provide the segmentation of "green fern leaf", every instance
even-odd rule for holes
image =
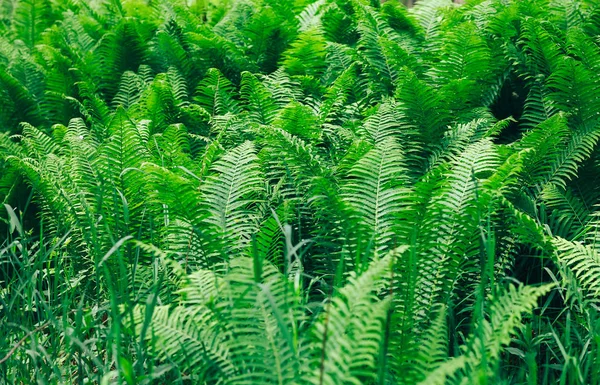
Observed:
[[[362,236],[367,240],[372,237],[376,249],[380,251],[392,247],[397,229],[397,224],[401,213],[409,204],[410,191],[407,187],[408,183],[406,170],[403,165],[404,161],[402,151],[393,141],[387,141],[379,144],[363,156],[350,170],[348,174],[348,182],[342,184],[342,199],[350,205],[358,223],[362,224],[364,228]]]
[[[210,216],[206,219],[206,223],[214,226],[215,234],[214,250],[229,258],[232,253],[236,253],[249,246],[252,235],[257,232],[258,222],[258,217],[254,207],[263,198],[264,190],[264,183],[253,143],[247,142],[228,152],[211,167],[215,175],[210,176],[201,187]]]

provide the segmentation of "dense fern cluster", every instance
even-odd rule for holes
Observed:
[[[458,7],[449,0],[422,0],[409,10],[396,1],[340,0],[157,0],[0,0],[0,198],[7,211],[0,232],[0,384],[43,384],[600,384],[600,253],[597,230],[600,223],[600,6],[593,0],[472,0]]]

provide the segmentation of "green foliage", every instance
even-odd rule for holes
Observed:
[[[0,202],[6,215],[0,215],[0,333],[0,384],[81,384],[593,384],[600,383],[600,322],[597,314],[600,285],[598,246],[600,186],[599,9],[593,0],[470,0],[459,6],[448,0],[420,0],[410,9],[395,1],[157,0],[0,0]]]

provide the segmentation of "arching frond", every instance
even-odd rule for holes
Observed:
[[[350,205],[358,223],[365,227],[359,231],[363,240],[373,242],[374,248],[379,251],[388,249],[393,246],[401,213],[409,205],[411,192],[408,186],[407,173],[404,164],[404,157],[401,148],[391,140],[380,143],[358,160],[349,171],[346,182],[342,184],[342,199]]]
[[[23,0],[16,3],[13,23],[14,32],[18,38],[22,39],[28,47],[33,48],[34,45],[39,42],[41,35],[45,28],[49,27],[53,21],[52,6],[50,0]]]
[[[319,76],[326,67],[326,42],[321,32],[314,29],[302,32],[298,37],[283,54],[284,58],[282,64],[283,68],[291,75],[308,75]]]
[[[294,383],[298,378],[301,353],[296,329],[303,316],[298,312],[301,301],[290,282],[270,264],[263,263],[259,276],[251,258],[241,258],[232,261],[226,273],[201,270],[187,277],[181,291],[181,302],[173,308],[162,306],[154,309],[147,338],[154,338],[160,350],[156,352],[174,361],[183,369],[191,373],[196,381],[222,381],[229,384],[250,384],[258,382],[266,384]],[[143,325],[143,313],[141,309],[136,312],[139,328]]]
[[[145,85],[143,80],[138,75],[131,71],[124,72],[119,86],[119,90],[113,99],[112,103],[117,106],[121,106],[125,109],[127,109],[139,101],[141,92]]]
[[[194,99],[200,106],[204,108],[212,115],[223,115],[229,112],[234,113],[239,112],[236,100],[233,98],[234,87],[229,80],[222,75],[218,69],[211,68],[207,73],[204,79],[199,84]]]
[[[551,285],[536,287],[521,285],[517,287],[511,286],[506,290],[499,293],[497,297],[490,297],[489,318],[481,320],[477,334],[472,335],[466,345],[462,355],[447,360],[429,374],[420,384],[445,384],[449,381],[458,383],[468,381],[476,376],[488,376],[493,375],[494,368],[503,350],[511,342],[511,337],[520,326],[523,315],[531,312],[537,304],[539,298],[547,293],[551,289]]]
[[[311,351],[306,382],[311,383],[333,384],[358,383],[372,379],[376,363],[375,358],[380,345],[384,320],[390,300],[378,300],[377,295],[385,286],[385,278],[389,274],[394,251],[383,258],[373,261],[367,270],[358,276],[352,275],[345,286],[339,290],[329,303],[312,330],[313,338],[317,341],[321,341],[321,348]],[[344,351],[349,354],[340,355],[338,351]]]
[[[600,294],[600,282],[599,278],[600,266],[600,256],[596,248],[577,242],[572,242],[559,237],[555,237],[553,243],[556,248],[556,260],[562,268],[572,273],[578,284],[585,291],[582,294],[572,287],[567,293],[581,300],[588,300],[596,303]],[[568,282],[572,276],[566,273],[563,277],[563,284],[566,288],[570,286]]]
[[[417,2],[415,6],[411,10],[412,15],[414,16],[419,23],[423,31],[424,39],[427,41],[432,41],[436,39],[440,31],[440,26],[442,19],[441,14],[441,10],[452,5],[451,1],[447,0],[434,0],[436,1]]]
[[[268,124],[272,122],[277,112],[277,106],[272,94],[258,79],[255,75],[245,72],[242,76],[242,80],[240,94],[242,100],[251,120],[256,123],[263,124]]]
[[[224,251],[229,249],[233,253],[238,252],[249,246],[252,235],[257,231],[257,219],[256,204],[262,199],[264,184],[262,174],[259,167],[254,145],[249,141],[228,152],[212,166],[212,170],[215,174],[208,177],[201,188],[210,216],[205,221],[214,227],[215,244],[211,246],[224,257],[231,257]]]

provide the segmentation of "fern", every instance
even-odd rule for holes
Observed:
[[[145,85],[142,79],[138,75],[130,71],[128,71],[123,73],[119,89],[113,100],[113,105],[121,106],[125,109],[127,109],[135,104],[139,101],[141,92]]]
[[[283,53],[284,58],[282,65],[290,75],[305,75],[318,76],[322,73],[326,66],[325,58],[326,54],[326,42],[321,33],[317,30],[312,29],[304,32],[298,36],[297,41],[291,43],[290,48]]]
[[[217,174],[208,178],[202,189],[207,208],[211,215],[206,221],[214,227],[216,244],[212,246],[225,257],[229,253],[225,253],[221,250],[240,251],[248,246],[252,235],[257,232],[257,222],[256,211],[252,208],[262,199],[263,191],[263,186],[261,173],[257,163],[257,159],[253,145],[247,142],[227,153],[218,161],[214,163],[212,168]]]
[[[437,1],[422,2],[420,3],[412,9],[412,13],[421,26],[425,40],[435,40],[439,33],[440,29],[440,23],[442,19],[440,16],[442,9],[451,5],[451,2],[446,0],[435,0]]]
[[[459,5],[447,0],[422,0],[407,8],[399,1],[344,0],[152,0],[13,0],[0,2],[0,195],[7,214],[0,222],[0,309],[0,383],[78,383],[359,384],[600,383],[598,302],[599,114],[598,88],[600,12],[594,0],[475,0]]]
[[[50,1],[44,0],[24,0],[18,2],[15,8],[15,17],[13,20],[16,35],[25,42],[26,45],[31,48],[38,42],[43,31],[47,27],[52,23],[51,5]]]
[[[489,319],[482,320],[480,326],[480,334],[472,335],[467,343],[468,347],[461,356],[449,359],[429,374],[420,384],[445,384],[450,379],[454,381],[464,381],[478,383],[478,378],[492,375],[491,369],[500,356],[503,347],[511,341],[511,337],[520,325],[523,314],[531,312],[536,305],[539,298],[550,290],[551,286],[547,285],[540,287],[521,286],[517,288],[511,286],[491,301]],[[480,362],[487,362],[487,367],[481,367]],[[482,356],[486,356],[486,360],[482,361]]]
[[[212,115],[223,115],[229,112],[234,113],[239,112],[237,103],[232,94],[234,89],[232,84],[216,69],[210,69],[207,73],[203,81],[199,84],[194,98],[197,103],[208,111]]]
[[[116,94],[118,81],[124,72],[137,70],[139,66],[145,62],[148,55],[148,48],[144,39],[138,30],[138,26],[126,19],[122,19],[119,23],[114,32],[106,35],[96,50],[98,54],[97,58],[99,74],[102,80],[99,87],[109,100]]]
[[[253,277],[252,261],[248,259],[239,259],[234,261],[228,273],[222,277],[210,271],[202,270],[190,275],[181,291],[182,303],[173,309],[162,307],[155,309],[152,319],[151,329],[159,338],[157,342],[162,349],[162,355],[167,355],[192,371],[194,378],[199,381],[226,379],[227,383],[238,384],[258,382],[265,383],[281,383],[293,380],[297,372],[297,348],[291,339],[281,338],[286,336],[290,337],[291,330],[299,315],[293,308],[301,304],[283,277],[271,266],[266,265],[261,276]]]
[[[311,353],[307,383],[339,384],[354,383],[365,381],[371,377],[376,363],[374,359],[379,346],[385,313],[389,304],[388,300],[378,301],[376,295],[383,287],[384,278],[389,271],[391,264],[391,259],[394,254],[389,255],[373,262],[366,271],[359,276],[351,277],[347,285],[339,290],[339,294],[334,297],[324,313],[314,326],[313,333],[316,343],[320,348]],[[349,354],[339,355],[338,351],[344,351]]]
[[[598,102],[596,97],[594,96],[595,84],[588,79],[592,79],[591,73],[576,61],[567,59],[557,67],[548,80],[548,87],[555,91],[549,96],[562,111],[571,110],[577,121],[582,123],[597,118],[596,114]]]
[[[358,160],[348,173],[348,182],[342,185],[342,197],[351,207],[358,222],[365,226],[360,235],[366,240],[372,239],[375,250],[388,250],[394,241],[398,220],[403,210],[411,202],[406,198],[411,195],[406,178],[406,172],[403,166],[403,157],[401,149],[392,141],[380,143]]]
[[[439,64],[428,73],[434,83],[442,87],[442,92],[447,92],[451,98],[448,107],[452,109],[459,109],[472,103],[479,104],[483,97],[483,87],[491,83],[490,79],[494,70],[489,49],[481,37],[477,34],[474,26],[466,23],[461,28],[445,37]],[[462,99],[457,98],[456,95],[463,95]]]
[[[544,93],[548,94],[548,91],[544,90],[539,83],[534,83],[531,88],[524,106],[524,111],[521,118],[523,122],[522,126],[528,130],[545,121],[555,114],[556,114],[556,108],[551,100]]]
[[[245,107],[248,112],[251,121],[261,124],[266,124],[271,123],[275,116],[277,111],[277,106],[271,92],[262,84],[258,80],[255,76],[249,73],[244,73],[242,79],[240,94],[242,99],[245,103]]]
[[[552,242],[556,248],[556,258],[561,267],[573,273],[578,283],[585,291],[582,295],[573,290],[571,294],[576,296],[583,300],[596,301],[598,296],[600,287],[597,272],[599,267],[599,257],[596,249],[592,247],[584,245],[579,242],[571,242],[557,236]],[[564,275],[564,285],[570,277],[569,275]]]

